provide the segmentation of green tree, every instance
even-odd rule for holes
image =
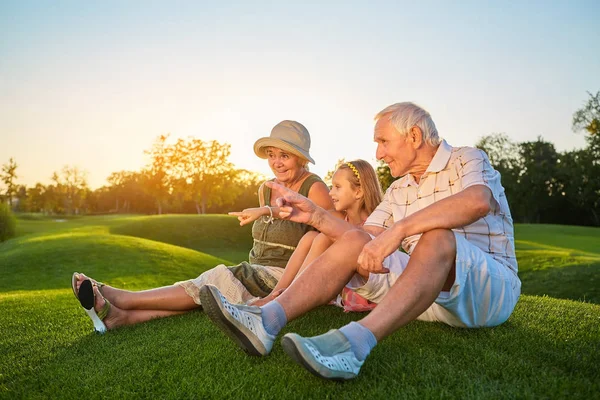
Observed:
[[[520,145],[514,142],[504,133],[493,133],[479,139],[474,146],[482,150],[487,154],[491,164],[501,175],[501,182],[511,208],[513,218],[516,220],[524,219],[522,211],[516,202],[518,198],[522,197],[523,193],[519,193],[522,189],[519,178],[521,173],[520,164],[521,164]]]
[[[16,232],[16,220],[8,204],[0,203],[0,242],[5,241],[15,236]]]
[[[600,159],[600,90],[594,94],[588,92],[589,97],[588,100],[582,109],[576,111],[573,116],[572,127],[574,131],[586,131],[589,135],[585,138],[588,144],[588,148],[593,154],[596,160]]]
[[[231,144],[222,144],[215,140],[206,142],[198,139],[188,138],[187,140],[179,139],[170,153],[171,157],[169,164],[172,168],[173,178],[179,183],[174,189],[185,192],[186,196],[194,202],[197,214],[205,214],[208,206],[214,205],[231,204],[235,201],[241,190],[237,184],[237,173],[229,159]]]
[[[166,144],[169,134],[157,137],[151,149],[144,152],[150,156],[150,164],[142,171],[143,175],[143,186],[145,190],[155,201],[157,212],[159,215],[163,213],[163,208],[166,204],[171,190],[169,172],[171,168],[170,161],[172,159],[171,154],[172,149]]]
[[[584,150],[571,152],[565,157],[564,172],[565,191],[569,196],[571,203],[584,210],[583,220],[596,226],[600,226],[600,103],[600,90],[594,94],[588,92],[589,97],[583,108],[575,112],[573,116],[572,127],[575,132],[582,131],[588,132],[586,138],[587,146]]]
[[[42,212],[44,209],[43,193],[46,190],[44,185],[38,182],[34,187],[27,188],[26,193],[26,200],[25,211],[30,212]]]
[[[11,157],[8,164],[3,164],[2,169],[2,174],[0,177],[6,186],[5,194],[8,201],[10,207],[12,208],[13,203],[12,200],[14,195],[16,195],[17,185],[15,181],[18,177],[16,174],[16,170],[18,166],[12,157]]]
[[[382,160],[378,160],[378,164],[376,168],[376,172],[383,191],[385,192],[393,182],[397,179],[391,175],[391,171],[388,165]]]
[[[63,200],[67,214],[78,214],[82,213],[85,204],[85,200],[88,190],[86,176],[86,172],[81,170],[75,166],[64,166],[62,170],[62,184],[64,188],[64,193],[65,195]]]
[[[520,158],[518,166],[519,174],[517,181],[519,188],[512,202],[512,206],[517,208],[525,223],[547,223],[552,221],[560,194],[557,183],[557,166],[559,155],[556,151],[554,145],[538,137],[536,141],[519,143]]]
[[[345,163],[345,159],[341,157],[336,163],[333,169],[328,171],[324,177],[323,179],[327,186],[331,187],[333,175],[338,168],[344,163]]]

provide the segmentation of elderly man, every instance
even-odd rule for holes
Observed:
[[[271,184],[280,194],[280,217],[311,225],[335,240],[334,244],[318,258],[275,300],[262,307],[235,306],[228,303],[214,287],[206,287],[201,295],[208,316],[248,353],[256,355],[268,355],[278,333],[287,322],[332,299],[346,285],[367,299],[379,304],[365,318],[319,336],[306,338],[290,332],[283,337],[282,345],[287,354],[311,372],[327,379],[350,379],[356,377],[368,354],[379,341],[413,320],[437,321],[456,327],[487,327],[499,325],[508,319],[519,297],[521,284],[517,274],[512,219],[498,172],[492,168],[486,155],[480,150],[468,147],[454,148],[439,138],[435,125],[428,112],[412,103],[397,103],[382,110],[375,118],[374,140],[377,144],[377,158],[386,162],[396,180],[387,191],[383,201],[367,220],[362,231],[329,214],[298,194]],[[399,245],[408,253],[409,257],[397,251]]]

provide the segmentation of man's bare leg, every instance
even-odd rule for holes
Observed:
[[[449,230],[437,229],[423,234],[410,258],[407,267],[378,306],[365,317],[359,323],[370,330],[379,341],[418,317],[431,305],[442,290],[450,290],[455,278],[456,241],[453,232]]]
[[[423,234],[406,268],[379,305],[366,317],[359,322],[352,322],[339,329],[315,337],[305,338],[293,333],[286,334],[281,341],[284,351],[298,363],[317,376],[330,379],[351,379],[357,376],[364,361],[377,342],[417,317],[431,305],[442,289],[450,289],[454,280],[456,247],[454,235],[450,230],[437,229]]]
[[[357,260],[363,246],[372,239],[365,231],[353,230],[347,232],[311,263],[301,275],[297,277],[287,290],[280,295],[275,301],[283,307],[288,321],[292,320],[315,308],[328,302],[339,293],[357,270]]]

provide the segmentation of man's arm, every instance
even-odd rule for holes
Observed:
[[[276,202],[279,207],[279,217],[283,219],[287,219],[292,221],[311,225],[334,241],[338,239],[344,232],[354,228],[351,224],[339,218],[317,205],[309,199],[274,182],[268,182],[265,184],[279,195]]]
[[[390,229],[398,235],[404,238],[412,235],[427,232],[434,229],[451,229],[468,225],[487,215],[493,207],[494,201],[491,190],[487,187],[483,185],[476,185],[436,202],[425,208],[395,223]]]
[[[395,251],[406,237],[430,231],[434,229],[451,229],[468,225],[487,215],[493,207],[494,201],[491,190],[483,185],[474,185],[458,193],[441,200],[395,223],[387,230],[379,235],[365,246],[358,260],[360,266],[368,271],[376,273],[388,272],[382,265],[383,259]]]

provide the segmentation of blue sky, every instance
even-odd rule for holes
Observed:
[[[20,184],[48,183],[52,173],[69,164],[87,171],[91,188],[102,186],[110,172],[141,169],[147,161],[143,153],[160,134],[171,133],[173,138],[190,137],[232,143],[232,161],[236,166],[269,174],[266,162],[255,157],[251,145],[282,119],[295,119],[306,125],[312,136],[313,171],[323,175],[341,158],[363,158],[374,163],[373,116],[387,105],[401,101],[414,101],[430,111],[442,136],[454,145],[472,145],[483,135],[503,131],[516,141],[534,140],[539,136],[555,144],[559,151],[584,147],[583,135],[571,132],[571,115],[586,102],[588,92],[600,91],[600,51],[600,3],[592,1],[506,2],[378,2],[325,1],[303,2],[159,2],[1,1],[0,6],[0,165],[13,156],[19,165]]]

